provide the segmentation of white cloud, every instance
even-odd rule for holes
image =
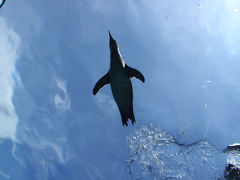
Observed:
[[[4,19],[0,17],[0,27],[1,31],[0,36],[0,88],[0,138],[11,138],[12,140],[16,140],[16,129],[18,118],[15,112],[14,106],[12,101],[12,97],[14,92],[14,88],[16,84],[16,80],[18,79],[18,83],[21,82],[17,72],[15,68],[15,64],[18,57],[18,52],[20,44],[20,38],[16,32],[12,28],[8,27]]]

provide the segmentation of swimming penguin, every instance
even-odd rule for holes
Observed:
[[[0,0],[0,8],[3,6],[6,0]]]
[[[104,85],[109,84],[110,84],[113,96],[116,103],[119,109],[121,116],[122,120],[122,124],[128,126],[128,119],[131,119],[133,124],[135,123],[135,119],[133,109],[133,95],[132,84],[130,78],[135,77],[142,81],[144,83],[145,79],[141,72],[135,69],[128,66],[124,61],[121,56],[117,42],[114,40],[110,32],[108,30],[109,36],[110,60],[110,68],[108,72],[97,82],[93,89],[93,94],[96,95],[96,94]]]

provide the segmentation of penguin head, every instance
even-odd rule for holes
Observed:
[[[108,31],[109,35],[109,46],[111,53],[114,52],[118,52],[118,44],[117,43],[113,38],[110,32],[111,31]]]

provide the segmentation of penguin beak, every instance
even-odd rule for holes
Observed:
[[[110,41],[113,41],[114,40],[110,32],[111,31],[108,31],[109,35]]]

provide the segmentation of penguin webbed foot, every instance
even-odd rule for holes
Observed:
[[[125,126],[128,127],[128,121],[122,121],[123,126],[127,125]],[[132,120],[132,125],[133,125],[137,122],[135,120]]]
[[[132,122],[132,124],[135,124],[136,123],[133,111],[132,107],[129,113],[126,113],[120,110],[121,118],[122,118],[122,122],[123,126],[127,125],[125,126],[128,127],[128,120],[129,118]]]
[[[124,112],[120,110],[121,117],[122,119],[122,123],[124,127],[125,124],[127,128],[128,125],[128,118],[126,114],[125,112],[124,114]]]
[[[127,121],[125,122],[122,121],[123,127],[126,125],[127,128],[128,126],[128,122]]]
[[[132,124],[134,125],[136,123],[135,118],[133,121],[132,119]]]
[[[130,117],[128,117],[132,120],[132,124],[135,124],[136,123],[134,114],[133,109],[133,107],[131,107],[130,113]]]

